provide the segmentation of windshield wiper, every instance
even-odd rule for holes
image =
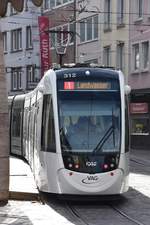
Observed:
[[[107,139],[108,141],[108,138],[112,135],[110,134],[114,133],[114,127],[111,125],[104,135],[99,142],[95,148],[94,147],[93,153],[95,153],[101,150],[106,141]]]
[[[108,139],[111,135],[113,132],[113,143],[115,147],[115,131],[114,120],[113,107],[112,109],[112,124],[108,129],[97,145],[94,149],[93,152],[94,153],[95,153],[101,150],[106,141],[107,139],[108,141]]]
[[[65,150],[71,150],[72,149],[70,144],[69,141],[68,141],[63,128],[64,127],[60,128],[60,135],[61,145],[64,151]]]

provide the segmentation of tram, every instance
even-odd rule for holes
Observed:
[[[27,160],[31,167],[38,187],[40,191],[50,193],[64,195],[96,196],[99,195],[117,195],[128,191],[129,164],[129,129],[127,100],[129,89],[125,84],[123,72],[107,68],[102,68],[87,66],[85,67],[75,66],[71,68],[67,67],[56,70],[51,69],[47,71],[35,89],[31,92],[23,95],[19,95],[9,98],[10,120],[10,145],[11,153],[22,156]]]

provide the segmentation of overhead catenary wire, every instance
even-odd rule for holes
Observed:
[[[53,11],[58,10],[60,9],[64,11],[72,12],[76,11],[74,12],[80,13],[80,12],[83,13],[91,13],[106,14],[111,13],[109,14],[113,14],[117,15],[115,14],[121,15],[119,14],[130,15],[138,15],[138,12],[132,12],[131,8],[130,11],[131,12],[127,12],[126,8],[125,10],[124,8],[123,12],[119,12],[115,11],[112,10],[108,11],[101,10],[96,7],[97,9],[95,10],[86,9],[86,8],[81,12],[81,10],[76,7],[75,9],[73,6],[70,6],[74,3],[72,2],[73,3],[68,3],[68,5],[63,5],[63,4],[58,7],[59,6],[57,6],[50,8],[51,7],[44,9],[43,8],[43,13],[46,13],[44,14],[51,12],[55,12]],[[33,7],[28,7],[29,11],[26,12],[32,12],[34,14],[41,14],[41,12],[33,11]],[[142,15],[145,16],[150,16],[150,13],[147,13],[143,12]],[[147,11],[149,11],[150,7],[150,3],[149,2],[149,7],[147,7]],[[93,7],[92,5],[91,7]],[[18,14],[20,14],[19,12]]]

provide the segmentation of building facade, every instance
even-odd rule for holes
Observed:
[[[40,52],[39,43],[39,37],[38,18],[41,14],[41,10],[35,7],[30,0],[26,0],[24,4],[24,10],[22,13],[18,13],[12,8],[11,4],[8,5],[7,16],[1,19],[1,28],[3,35],[4,51],[6,72],[7,78],[7,85],[8,95],[13,95],[27,92],[33,89],[39,80],[41,76],[41,70],[39,52]]]
[[[101,42],[102,64],[106,66],[111,66],[118,69],[122,70],[125,76],[126,83],[128,83],[128,74],[129,52],[129,0],[102,0],[102,9],[103,15],[101,25],[102,23],[101,36]]]
[[[101,64],[100,39],[101,31],[101,27],[100,20],[101,22],[100,5],[100,1],[98,0],[89,1],[89,0],[82,1],[78,0],[77,2],[76,0],[76,61],[79,63],[85,62],[86,63],[92,63]]]
[[[130,112],[131,118],[131,147],[135,149],[149,149],[150,143],[150,62],[150,31],[150,0],[134,0],[130,2],[130,38],[129,36],[130,44],[130,60],[129,69],[130,73],[129,78],[129,83],[132,89],[131,96]]]
[[[54,66],[54,64],[58,64],[71,63],[75,62],[76,58],[75,53],[75,41],[74,43],[75,37],[75,24],[76,26],[75,19],[76,15],[75,10],[75,2],[72,0],[44,0],[43,7],[43,16],[47,17],[49,20],[49,26],[48,33],[49,31],[50,52],[50,62],[51,66]]]

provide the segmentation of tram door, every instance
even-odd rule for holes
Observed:
[[[34,166],[34,144],[35,128],[35,118],[36,102],[36,94],[32,97],[31,102],[31,106],[30,117],[29,132],[29,161],[32,168],[33,170]]]
[[[23,118],[24,104],[24,100],[25,96],[23,95],[18,96],[14,97],[12,104],[12,108],[11,123],[11,130],[10,134],[11,138],[10,143],[10,151],[11,153],[19,156],[23,156],[23,138]]]
[[[27,160],[29,160],[29,132],[30,116],[30,108],[31,108],[30,106],[31,102],[30,98],[26,97],[24,107],[24,116],[23,129],[24,127],[23,132],[23,149],[24,155]]]

